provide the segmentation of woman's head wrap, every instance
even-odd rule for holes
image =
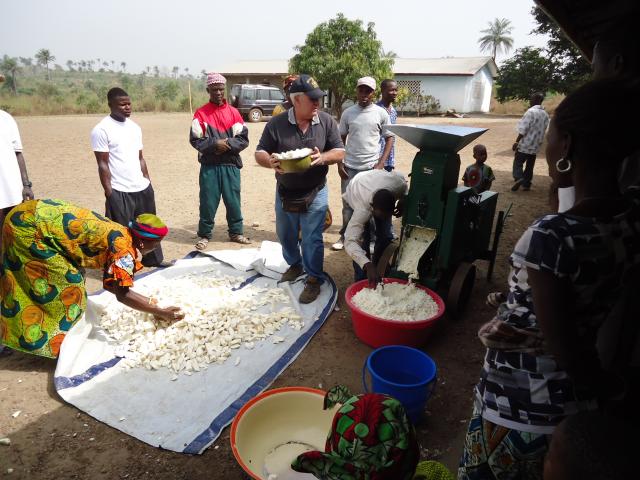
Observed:
[[[305,472],[327,480],[358,479],[367,478],[373,480],[409,480],[413,478],[419,458],[419,448],[413,427],[409,422],[404,409],[399,401],[386,395],[374,393],[352,396],[345,386],[336,386],[327,392],[325,399],[325,408],[330,408],[337,403],[342,403],[341,407],[336,413],[326,443],[324,452],[312,451],[299,455],[292,463],[292,468],[299,472]]]
[[[285,90],[289,88],[293,82],[299,78],[299,75],[295,74],[294,74],[286,77],[283,82],[283,89],[285,89]]]
[[[155,240],[164,238],[168,233],[168,228],[160,218],[153,214],[147,213],[137,216],[135,220],[130,222],[128,226],[132,233],[138,238]]]

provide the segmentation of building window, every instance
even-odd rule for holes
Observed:
[[[421,94],[422,84],[420,80],[398,80],[397,83],[398,88],[404,87],[408,89],[411,96],[413,96]]]

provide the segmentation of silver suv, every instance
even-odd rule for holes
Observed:
[[[230,103],[250,122],[260,122],[264,116],[271,116],[276,105],[281,104],[284,100],[284,93],[278,88],[273,86],[250,84],[234,84],[230,91]]]

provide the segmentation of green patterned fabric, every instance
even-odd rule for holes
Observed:
[[[413,477],[419,457],[419,450],[414,431],[400,402],[386,395],[373,393],[361,395],[352,395],[345,386],[337,386],[327,392],[324,407],[330,408],[339,403],[343,404],[335,414],[324,452],[316,451],[304,453],[296,458],[292,463],[292,467],[295,471],[310,473],[323,480],[409,480]]]

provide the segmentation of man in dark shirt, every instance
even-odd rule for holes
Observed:
[[[325,94],[310,75],[301,75],[291,84],[290,95],[293,106],[287,113],[272,118],[265,128],[255,154],[256,162],[266,168],[273,168],[276,172],[277,189],[275,205],[276,213],[276,229],[283,251],[283,255],[290,268],[282,275],[282,281],[293,281],[305,272],[308,274],[304,289],[300,296],[299,303],[310,303],[317,298],[324,278],[323,267],[323,256],[324,252],[322,230],[328,205],[328,190],[326,184],[328,165],[342,161],[344,154],[344,146],[339,134],[337,123],[328,113],[318,111],[320,100]],[[285,173],[280,167],[280,162],[273,154],[302,148],[313,148],[311,168],[303,172]]]

